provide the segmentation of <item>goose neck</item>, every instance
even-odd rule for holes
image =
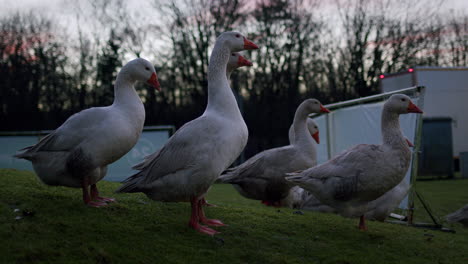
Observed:
[[[114,87],[114,104],[127,104],[134,101],[136,99],[140,100],[134,88],[135,81],[130,78],[124,73],[120,72],[116,79],[116,81]]]
[[[229,82],[232,73],[232,72],[233,71],[228,69],[226,72],[226,77]]]
[[[305,108],[306,108],[305,104],[301,104],[298,108],[295,114],[293,124],[293,128],[295,136],[294,139],[294,144],[313,144],[312,142],[312,138],[309,132],[307,127],[307,123],[308,113]]]
[[[231,73],[227,71],[227,65],[231,51],[223,42],[218,42],[213,49],[210,59],[210,63],[208,69],[208,102],[207,111],[210,110],[220,113],[234,113],[236,116],[240,114],[235,97],[229,86],[228,77]]]
[[[141,100],[136,91],[134,85],[136,81],[129,77],[126,73],[121,71],[117,77],[114,87],[114,101],[112,105],[114,107],[121,110],[126,115],[132,115],[131,120],[135,122],[135,126],[143,126],[144,121],[145,117],[145,110]]]
[[[229,59],[230,49],[222,42],[220,43],[216,43],[211,54],[210,59],[208,70],[208,81],[227,81],[226,77],[227,69],[227,64]]]
[[[395,147],[407,147],[406,141],[401,131],[399,119],[399,114],[389,110],[385,106],[382,112],[381,123],[381,131],[383,139],[383,143],[390,146]]]

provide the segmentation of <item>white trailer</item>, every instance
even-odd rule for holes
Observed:
[[[386,74],[380,75],[380,88],[383,93],[389,92],[407,87],[416,86],[425,86],[424,107],[424,118],[431,118],[448,117],[452,118],[453,157],[458,158],[461,152],[468,152],[468,142],[467,138],[468,134],[468,67],[415,67],[407,70],[408,71],[392,74]]]

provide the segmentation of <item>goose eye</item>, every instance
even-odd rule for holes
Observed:
[[[403,98],[402,97],[401,101],[404,102],[407,100]]]
[[[145,70],[149,71],[150,70],[149,67],[145,67]]]
[[[232,56],[235,56],[234,52],[233,54],[232,52]]]
[[[236,34],[235,37],[238,38],[240,37],[240,34]]]

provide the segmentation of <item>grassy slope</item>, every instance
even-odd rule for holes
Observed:
[[[206,208],[208,217],[221,219],[230,226],[217,228],[222,233],[213,237],[199,234],[187,227],[190,211],[187,203],[163,203],[151,201],[141,194],[111,194],[120,184],[108,182],[99,183],[103,195],[116,197],[119,202],[106,208],[87,208],[81,203],[81,190],[42,185],[31,172],[0,169],[0,263],[203,263],[468,263],[468,231],[459,225],[452,226],[457,230],[457,234],[447,233],[385,223],[369,222],[369,232],[362,232],[356,229],[357,219],[345,219],[335,215],[307,212],[303,215],[295,214],[293,210],[269,208],[241,197],[229,185],[215,185],[210,191],[207,201],[217,204],[218,208]],[[468,180],[417,183],[417,187],[431,204],[436,212],[443,214],[453,211],[468,201]],[[13,208],[34,211],[34,215],[15,220],[20,213],[14,212]]]

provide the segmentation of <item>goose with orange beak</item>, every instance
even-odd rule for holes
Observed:
[[[227,78],[227,65],[233,52],[249,49],[259,48],[238,32],[224,32],[217,39],[210,57],[208,72],[208,104],[203,115],[187,123],[176,132],[159,151],[151,155],[140,164],[135,166],[138,172],[127,179],[117,192],[143,192],[153,200],[169,202],[191,202],[191,215],[188,226],[204,234],[213,235],[219,232],[208,226],[225,226],[220,220],[207,218],[203,210],[204,198],[210,187],[219,176],[239,155],[247,143],[248,131]],[[247,64],[242,59],[240,64]]]
[[[270,149],[259,153],[240,165],[226,171],[219,179],[222,182],[232,184],[239,193],[243,196],[250,199],[260,200],[267,205],[281,205],[281,200],[287,198],[292,185],[285,180],[285,173],[300,170],[316,165],[316,153],[314,140],[311,136],[307,124],[308,115],[312,113],[326,113],[330,112],[316,99],[308,99],[300,104],[295,113],[293,125],[294,137],[290,145],[278,148]]]
[[[383,106],[381,122],[382,145],[361,144],[344,151],[327,162],[300,172],[289,173],[286,179],[310,192],[321,202],[336,209],[338,213],[346,217],[360,217],[359,229],[367,230],[364,214],[368,211],[368,204],[383,195],[402,181],[410,165],[411,155],[407,140],[400,129],[399,118],[400,114],[417,113],[423,112],[415,105],[408,96],[401,94],[395,94],[390,97]]]
[[[160,85],[153,65],[145,59],[139,58],[129,62],[122,68],[117,76],[114,88],[114,101],[112,105],[104,107],[95,107],[84,110],[71,116],[57,129],[43,138],[36,144],[20,150],[15,157],[31,161],[35,172],[42,182],[48,185],[73,187],[82,189],[84,203],[89,206],[94,207],[106,206],[109,202],[115,202],[113,198],[101,197],[96,184],[106,175],[108,165],[114,162],[130,151],[137,141],[142,131],[145,118],[145,110],[141,100],[134,88],[134,84],[138,81],[148,83],[160,91]]]

